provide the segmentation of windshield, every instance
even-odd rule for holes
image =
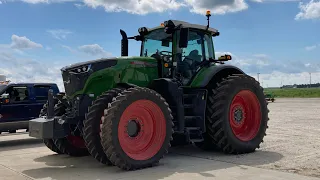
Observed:
[[[156,55],[156,53],[160,53],[162,51],[169,51],[171,54],[172,50],[172,34],[166,34],[163,29],[159,29],[151,32],[147,35],[146,35],[143,43],[144,43],[143,47],[142,56],[147,57],[154,57],[151,55]],[[164,52],[163,53],[167,55],[169,53]]]

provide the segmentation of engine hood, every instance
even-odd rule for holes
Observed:
[[[98,70],[103,69],[108,67],[113,66],[117,64],[117,61],[122,60],[131,61],[129,60],[136,61],[143,61],[152,62],[156,62],[156,60],[155,58],[145,57],[135,56],[131,56],[133,57],[114,57],[104,58],[82,62],[77,63],[66,66],[61,69],[61,71],[65,71],[76,70],[79,68],[87,67],[90,68],[93,66],[95,67],[95,71]],[[97,68],[99,69],[96,69]]]

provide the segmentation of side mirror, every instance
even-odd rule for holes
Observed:
[[[189,28],[181,28],[180,30],[180,34],[179,47],[182,48],[187,48],[188,44],[189,36]]]
[[[218,59],[218,61],[228,61],[232,59],[231,55],[228,55],[227,54],[220,56]]]

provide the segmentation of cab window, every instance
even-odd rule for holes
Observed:
[[[46,101],[48,98],[48,92],[50,88],[50,86],[34,86],[35,97],[37,101]]]
[[[29,94],[28,87],[26,86],[11,86],[13,87],[9,87],[6,91],[5,94],[9,94],[10,103],[17,103],[22,102],[29,101]]]
[[[147,57],[156,57],[160,55],[172,55],[172,35],[170,34],[166,34],[163,29],[159,29],[151,32],[147,35],[144,38],[143,45],[142,56]]]
[[[205,56],[206,59],[212,58],[212,59],[216,58],[214,56],[214,50],[212,41],[212,37],[206,34],[205,33],[204,37],[203,41],[204,40]]]

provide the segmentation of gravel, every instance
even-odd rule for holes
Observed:
[[[288,172],[296,173],[307,176],[320,177],[320,112],[320,99],[286,99],[278,98],[274,103],[270,102],[268,106],[270,113],[269,127],[267,130],[267,135],[264,140],[260,149],[253,153],[242,155],[227,155],[216,152],[203,152],[196,148],[178,148],[173,151],[176,153],[203,158],[210,159],[242,165],[247,165],[255,167],[278,170]]]

